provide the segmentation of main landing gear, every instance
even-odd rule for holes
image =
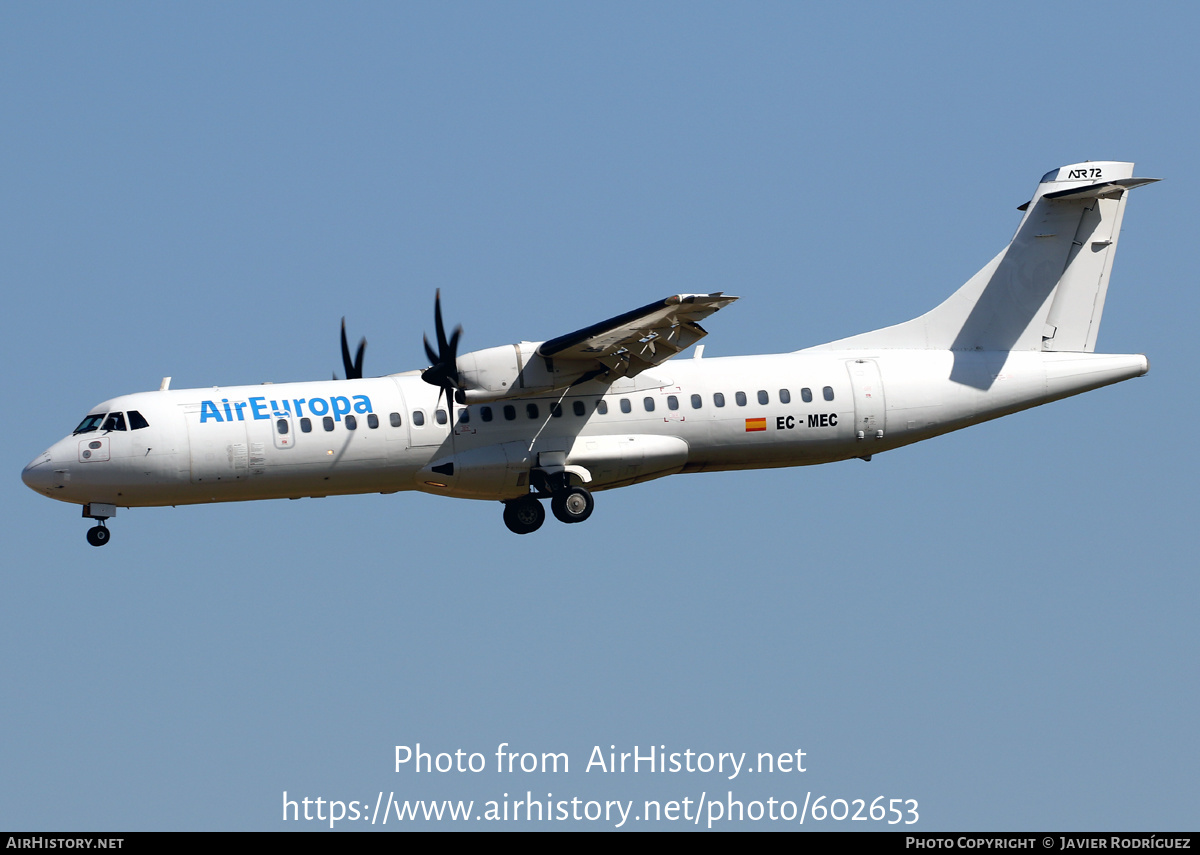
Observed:
[[[579,486],[565,486],[549,494],[552,514],[559,520],[565,523],[577,523],[585,521],[591,514],[594,508],[594,501],[589,491]],[[545,510],[537,494],[531,494],[521,498],[504,502],[504,511],[503,518],[506,525],[513,533],[526,534],[535,531],[542,525],[546,516]]]
[[[98,547],[107,544],[111,537],[111,533],[106,526],[106,520],[114,516],[116,512],[116,505],[99,503],[90,503],[83,505],[82,517],[96,520],[97,524],[87,531],[86,538],[90,545]]]
[[[565,490],[553,494],[551,498],[551,510],[555,517],[563,523],[576,523],[585,521],[591,514],[594,508],[594,501],[589,491],[579,487],[571,487]]]
[[[506,525],[511,531],[517,534],[526,534],[538,530],[545,520],[545,510],[540,501],[533,494],[517,499],[504,502],[504,509],[503,518]]]

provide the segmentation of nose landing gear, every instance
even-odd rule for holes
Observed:
[[[82,517],[96,520],[98,524],[87,531],[86,538],[89,544],[96,547],[106,545],[111,537],[111,532],[107,529],[105,521],[109,518],[114,517],[116,513],[116,506],[111,504],[97,503],[91,503],[83,505]]]

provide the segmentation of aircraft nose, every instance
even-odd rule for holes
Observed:
[[[54,472],[52,458],[48,451],[38,456],[25,467],[22,473],[22,480],[27,486],[36,491],[46,493],[51,492],[54,478]]]

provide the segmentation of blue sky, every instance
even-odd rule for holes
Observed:
[[[315,828],[280,821],[282,795],[343,800],[534,797],[669,800],[732,792],[740,800],[901,797],[920,801],[920,830],[1192,828],[1199,785],[1194,475],[1194,259],[1196,14],[1175,6],[1036,3],[997,8],[956,4],[399,4],[7,5],[0,9],[0,220],[8,319],[3,387],[13,426],[0,493],[10,554],[0,606],[0,825],[50,830]],[[19,480],[20,468],[101,400],[173,379],[173,388],[323,378],[339,366],[338,319],[368,339],[367,374],[422,368],[435,288],[469,349],[555,336],[672,293],[725,290],[743,299],[707,322],[707,356],[792,350],[910,318],[940,301],[1007,243],[1039,175],[1080,160],[1131,160],[1162,183],[1132,194],[1098,349],[1149,354],[1149,376],[875,458],[807,469],[675,477],[599,496],[591,521],[518,538],[502,527],[498,505],[401,494],[119,512],[110,547],[89,548],[77,509],[34,496]],[[583,769],[593,747],[807,754],[803,775],[604,775]],[[393,747],[418,744],[437,751],[567,751],[573,768],[560,775],[394,773]]]

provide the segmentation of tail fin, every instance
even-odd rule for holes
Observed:
[[[929,312],[911,321],[832,342],[814,349],[904,348],[967,351],[1036,350],[1094,352],[1128,190],[1158,180],[1133,178],[1133,163],[1087,162],[1061,167],[1044,175],[1032,200],[1019,208],[1026,213],[1009,245],[947,300]]]

